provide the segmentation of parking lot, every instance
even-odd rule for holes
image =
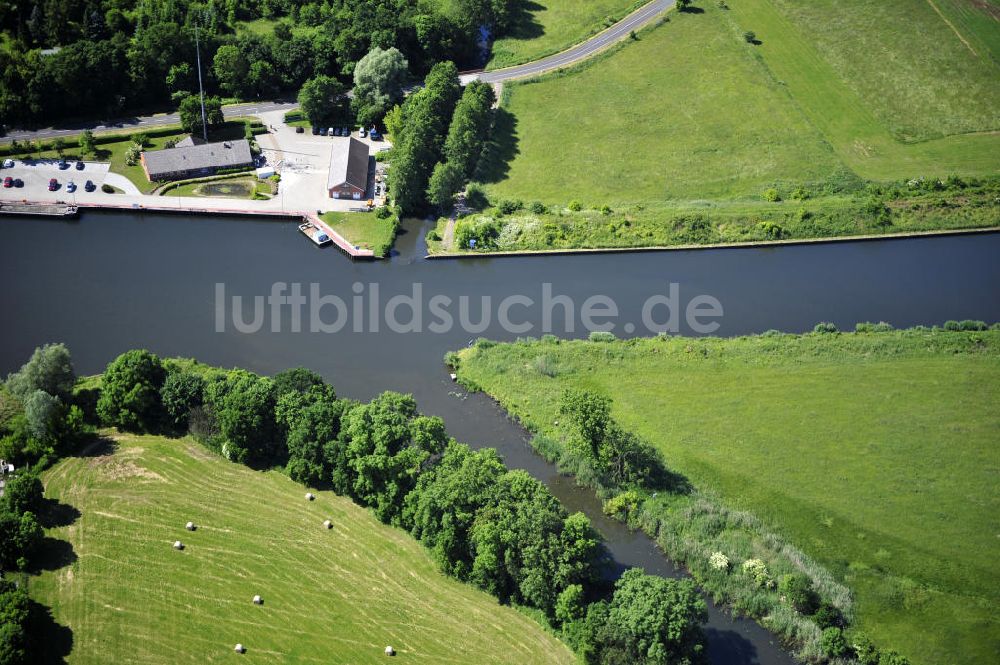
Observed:
[[[57,160],[36,160],[28,161],[14,160],[14,166],[0,170],[0,178],[20,179],[24,184],[20,187],[3,187],[0,191],[0,197],[6,200],[48,201],[57,200],[72,203],[85,200],[91,193],[85,191],[85,183],[89,180],[95,184],[95,193],[98,193],[109,172],[109,163],[85,162],[83,170],[77,170],[75,161],[68,162],[69,168],[60,170]],[[51,178],[57,179],[58,185],[56,191],[49,191],[48,186]],[[67,187],[69,182],[74,182],[77,187],[76,192],[68,192]]]

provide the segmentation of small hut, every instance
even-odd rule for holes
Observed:
[[[174,549],[179,550],[183,550],[185,546],[184,546],[182,542],[178,540],[179,541],[175,541],[173,545]]]
[[[386,646],[385,651],[385,655],[390,657],[395,655],[395,651],[392,646]]]
[[[312,493],[307,493],[306,492],[305,497],[308,501],[312,501],[316,498],[315,497]]]
[[[332,529],[332,524],[331,520],[328,519],[323,522],[324,527],[328,529]]]
[[[263,604],[263,600],[261,596],[256,594],[253,598],[253,604],[257,605],[261,605]]]
[[[234,648],[235,653],[243,654],[246,652],[246,648],[240,643],[237,643]]]
[[[196,526],[193,522],[189,521],[187,523],[185,528],[189,531],[195,531],[197,527]]]

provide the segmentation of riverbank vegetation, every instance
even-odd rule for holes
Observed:
[[[450,248],[438,241],[428,244],[433,253],[506,251],[699,245],[800,240],[857,236],[876,236],[936,231],[1000,227],[1000,178],[950,178],[942,180],[919,179],[882,185],[870,184],[850,193],[828,193],[803,187],[765,189],[756,201],[680,201],[667,204],[584,208],[579,200],[557,205],[500,198],[483,212],[464,215],[455,224],[454,242]],[[442,239],[449,220],[440,218],[435,232]]]
[[[299,367],[268,378],[239,369],[223,370],[188,360],[162,360],[148,351],[132,350],[111,361],[103,375],[77,382],[71,399],[82,420],[113,428],[84,448],[56,452],[71,456],[46,472],[45,481],[63,509],[64,522],[50,527],[47,550],[61,550],[61,559],[30,585],[79,636],[72,640],[85,660],[115,648],[135,654],[136,636],[154,635],[140,648],[156,662],[164,639],[175,661],[178,644],[191,644],[200,654],[241,642],[254,650],[304,654],[328,649],[330,615],[344,631],[332,637],[353,653],[381,653],[381,642],[358,642],[356,635],[382,631],[401,653],[474,653],[477,660],[509,660],[510,650],[525,652],[527,663],[572,657],[542,630],[516,629],[517,613],[498,626],[496,610],[487,610],[475,586],[556,631],[590,663],[619,657],[631,662],[696,662],[704,653],[705,602],[691,580],[661,579],[630,569],[609,589],[603,546],[583,513],[568,514],[544,485],[521,470],[508,470],[493,449],[474,451],[448,437],[442,419],[419,414],[411,396],[387,392],[366,404],[340,399],[318,375]],[[28,403],[17,398],[24,378],[38,375],[31,363],[8,381],[4,441],[16,461],[28,460],[34,434],[17,435],[17,423],[28,419]],[[430,614],[449,626],[489,612],[494,630],[480,631],[481,645],[454,639],[455,631],[421,629]],[[322,495],[314,505],[295,498],[284,476],[345,498]],[[302,577],[302,557],[341,562],[325,574]],[[433,580],[429,562],[469,586]],[[276,536],[294,543],[276,559],[267,549]],[[415,551],[416,544],[373,520],[411,532],[428,549]],[[301,621],[316,622],[312,645],[302,646]],[[478,655],[491,644],[504,645],[511,634],[521,635],[516,644]],[[255,590],[256,580],[282,580],[287,585]],[[232,551],[244,557],[241,573],[232,574]],[[302,598],[314,598],[315,610],[303,619]],[[265,597],[264,612],[248,601],[256,591]],[[373,557],[350,556],[360,542]],[[184,593],[184,618],[172,611]],[[233,598],[245,594],[247,605],[239,611]],[[397,608],[371,614],[373,604]],[[89,608],[93,598],[103,598],[102,609]],[[182,533],[184,548],[169,547]],[[419,612],[409,619],[399,604]],[[71,373],[59,385],[73,386]]]
[[[912,24],[898,18],[912,3],[812,3],[808,9],[775,0],[741,0],[729,3],[697,2],[698,12],[678,12],[624,44],[575,67],[526,82],[506,84],[494,127],[494,143],[475,177],[495,206],[504,201],[523,202],[521,218],[506,231],[512,247],[533,249],[688,243],[688,236],[712,236],[711,242],[770,239],[787,232],[793,237],[869,233],[869,216],[862,207],[877,189],[904,182],[947,182],[950,177],[993,180],[1000,171],[1000,118],[996,114],[1000,68],[991,58],[974,56],[952,30],[960,32],[978,53],[989,53],[987,33],[974,18],[987,10],[941,3],[952,27],[929,5],[918,8]],[[924,209],[897,215],[899,226],[920,229],[975,226],[961,195],[930,214]],[[630,211],[614,221],[595,214],[566,221],[526,213],[534,201],[540,208]],[[939,35],[946,49],[929,55],[914,30]],[[907,93],[891,96],[880,85],[890,60],[895,68],[892,86]],[[971,216],[996,219],[996,203],[985,200]],[[796,192],[809,192],[809,202],[796,203]],[[883,19],[902,28],[885,33]],[[890,207],[893,200],[878,193],[874,196]],[[748,30],[757,36],[752,44],[743,37]],[[812,219],[804,224],[795,219],[800,213]]]
[[[775,333],[739,338],[662,338],[604,342],[541,340],[505,344],[479,343],[450,358],[463,384],[489,393],[536,434],[534,446],[604,494],[608,511],[654,534],[669,556],[684,563],[710,592],[815,653],[838,639],[818,631],[847,627],[843,641],[854,646],[862,663],[868,638],[885,650],[896,649],[918,664],[984,661],[997,649],[1000,630],[991,609],[1000,594],[990,567],[998,513],[991,468],[1000,393],[1000,330],[971,322],[950,322],[942,328],[893,331],[887,324],[865,324],[855,333],[839,333],[829,324],[806,336]],[[604,403],[615,435],[593,455],[581,454],[582,434],[566,391],[576,391]],[[817,597],[798,607],[788,585],[801,585],[788,575],[805,575]],[[643,442],[663,456],[669,472],[658,488],[646,480],[656,469]],[[626,460],[638,478],[611,474],[616,460]],[[797,618],[810,614],[814,629],[803,629]]]
[[[346,212],[328,212],[321,215],[321,219],[325,222],[334,230],[354,245],[372,250],[376,256],[384,257],[388,255],[399,229],[399,218],[388,209],[383,207],[378,209],[374,212],[356,213]]]

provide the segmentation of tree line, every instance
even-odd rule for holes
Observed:
[[[691,581],[669,580],[630,570],[608,589],[605,551],[597,534],[583,513],[569,514],[544,485],[523,471],[508,469],[494,449],[473,450],[449,437],[441,418],[419,414],[412,396],[387,391],[366,404],[343,399],[319,375],[300,367],[267,378],[242,369],[223,371],[187,362],[164,360],[147,351],[132,349],[108,364],[97,389],[78,399],[91,421],[129,431],[179,435],[188,433],[231,461],[259,468],[282,466],[291,478],[306,485],[331,489],[369,508],[381,522],[403,528],[423,543],[445,573],[485,590],[503,602],[535,608],[590,663],[697,663],[704,659],[705,603]]]
[[[371,50],[397,48],[417,75],[427,72],[436,61],[449,60],[474,65],[479,55],[479,28],[484,25],[494,34],[504,33],[522,0],[451,0],[447,2],[414,3],[409,0],[264,0],[165,0],[161,2],[122,3],[116,0],[37,0],[0,4],[0,26],[8,42],[0,52],[0,115],[6,124],[41,125],[71,116],[115,116],[134,110],[172,105],[198,89],[195,50],[197,29],[207,93],[246,99],[268,97],[283,91],[297,91],[307,80],[324,75],[348,84],[357,63]],[[243,22],[261,20],[271,27],[261,35],[239,28]]]

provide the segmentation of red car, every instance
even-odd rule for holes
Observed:
[[[55,191],[58,187],[58,183],[57,179],[53,178],[51,178],[48,185],[48,190],[51,191]]]
[[[5,188],[9,188],[13,186],[13,179],[11,176],[7,176],[3,181],[3,185]]]

